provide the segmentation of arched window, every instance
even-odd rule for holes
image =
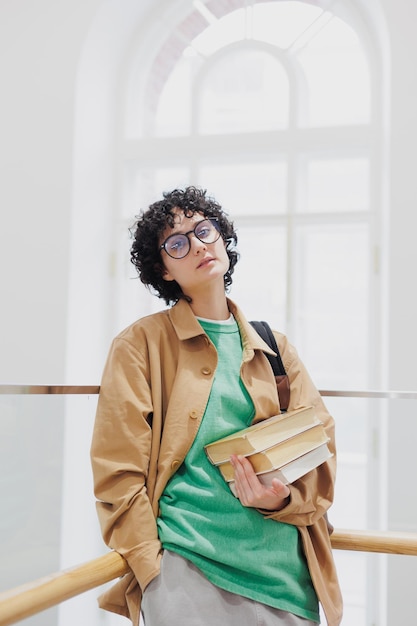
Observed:
[[[166,189],[191,183],[205,187],[219,199],[239,226],[241,258],[231,295],[249,307],[249,316],[269,315],[295,338],[311,337],[304,347],[306,360],[316,353],[321,326],[344,342],[345,362],[354,363],[359,352],[370,352],[362,344],[364,337],[373,340],[367,329],[371,232],[374,209],[370,182],[375,144],[372,127],[370,64],[363,44],[350,24],[333,13],[307,3],[289,2],[261,2],[239,9],[240,2],[228,3],[235,9],[225,13],[224,2],[194,3],[194,10],[172,26],[147,67],[138,63],[130,75],[121,161],[122,179],[122,215],[129,218]],[[325,374],[328,353],[320,338],[322,363],[311,361],[327,386],[340,383],[333,370]],[[374,384],[365,353],[351,384]],[[352,307],[352,293],[345,282],[355,289],[355,300],[363,303],[360,312]],[[353,338],[338,329],[351,327],[354,320],[356,331]],[[121,309],[130,320],[131,312],[124,297]],[[271,285],[271,268],[277,280]]]
[[[249,319],[268,319],[272,325],[286,333],[297,348],[319,388],[341,389],[376,388],[381,382],[381,321],[378,314],[381,288],[382,194],[382,121],[380,71],[372,33],[350,2],[339,3],[280,1],[255,2],[211,0],[205,3],[198,0],[187,6],[175,3],[153,31],[137,37],[120,97],[119,181],[115,235],[120,253],[116,328],[120,328],[139,316],[161,308],[164,304],[139,288],[129,263],[127,231],[138,211],[160,197],[162,191],[191,184],[203,186],[221,202],[238,228],[240,258],[230,294],[242,307]],[[327,402],[337,419],[339,451],[339,487],[347,494],[355,484],[355,511],[346,500],[335,504],[333,514],[338,525],[362,528],[377,525],[378,490],[366,490],[375,470],[373,457],[369,454],[373,416],[365,400],[348,400],[336,403]],[[345,600],[354,624],[364,624],[366,581],[356,577],[345,590]],[[355,567],[355,571],[375,572],[372,557],[348,553],[338,556],[342,568]]]

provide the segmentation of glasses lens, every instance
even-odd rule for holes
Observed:
[[[196,237],[201,241],[205,243],[214,243],[220,236],[220,232],[216,221],[207,219],[202,221],[197,224],[194,230]]]
[[[165,249],[166,253],[171,257],[176,259],[180,259],[186,256],[190,249],[190,241],[189,236],[192,231],[197,239],[204,243],[215,243],[221,236],[219,225],[215,219],[205,219],[196,224],[193,230],[184,234],[182,233],[174,234],[168,237],[161,247]]]
[[[190,246],[189,240],[187,236],[183,234],[179,234],[175,235],[168,237],[164,244],[164,247],[167,254],[173,258],[180,259],[187,255],[189,250]]]

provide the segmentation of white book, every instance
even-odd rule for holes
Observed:
[[[287,464],[275,469],[257,474],[260,481],[267,486],[271,486],[273,478],[277,478],[285,484],[290,484],[300,478],[326,461],[333,456],[328,448],[327,443],[324,443],[307,453],[300,456]],[[234,484],[234,480],[227,482],[233,494],[236,496]]]

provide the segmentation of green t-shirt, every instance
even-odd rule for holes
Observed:
[[[251,423],[254,413],[253,403],[241,380],[242,345],[237,323],[222,323],[200,320],[201,325],[215,346],[218,353],[218,364],[210,396],[202,422],[193,444],[182,465],[168,483],[160,499],[160,515],[157,521],[162,546],[183,556],[195,564],[212,583],[226,590],[295,614],[319,623],[318,601],[309,573],[297,527],[265,518],[255,509],[242,506],[238,499],[234,497],[217,468],[210,463],[204,451],[204,445],[247,426]]]

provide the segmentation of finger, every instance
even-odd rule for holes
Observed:
[[[241,487],[247,490],[255,490],[259,487],[260,483],[256,474],[250,462],[247,458],[241,456],[237,456],[235,460],[234,470],[235,472],[235,479],[240,483]]]
[[[274,479],[271,486],[267,487],[260,482],[249,460],[244,457],[235,455],[231,460],[234,468],[235,488],[236,495],[244,506],[263,508],[271,510],[278,510],[284,506],[290,494],[290,488],[278,479]]]
[[[250,497],[253,490],[259,482],[251,464],[245,457],[233,455],[231,459],[234,471],[235,486],[239,499],[247,501]]]

